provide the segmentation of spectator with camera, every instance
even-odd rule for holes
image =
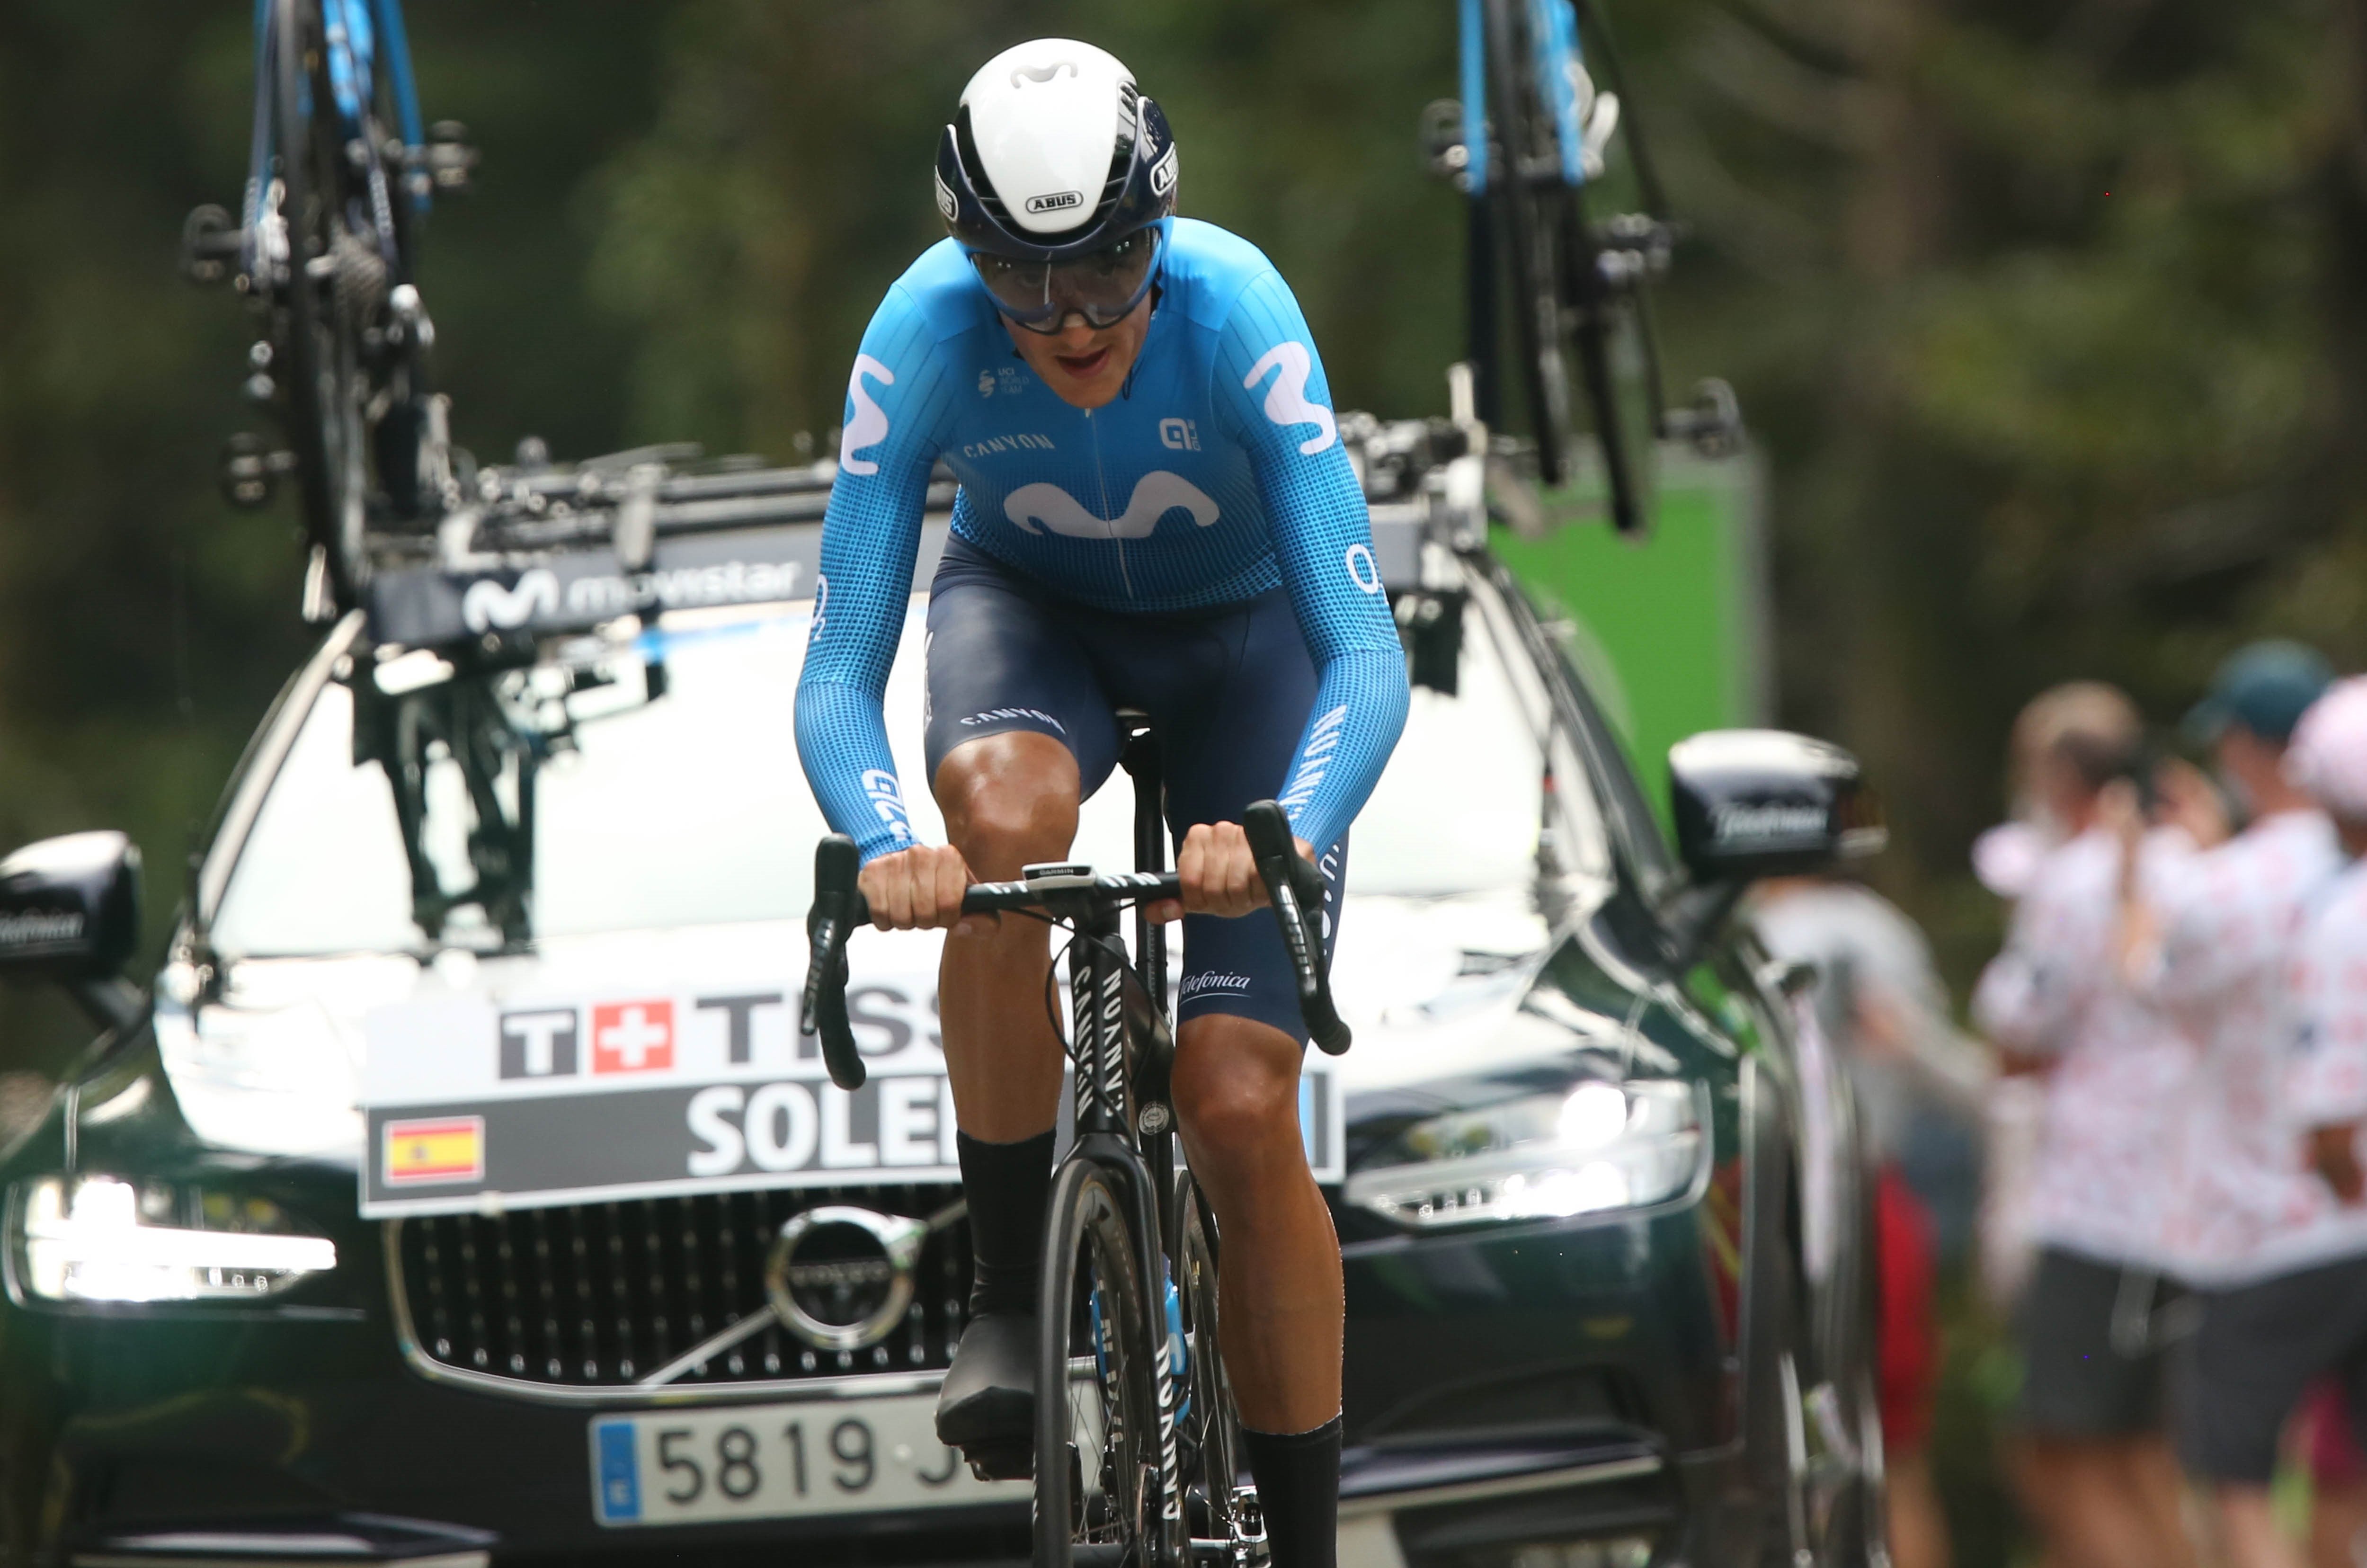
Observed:
[[[2180,1479],[2163,1432],[2160,1313],[2172,1290],[2165,1277],[2172,1153],[2161,1130],[2179,1115],[2194,1050],[2173,1024],[2124,983],[2115,961],[2122,881],[2162,848],[2125,840],[2119,824],[2136,819],[2144,728],[2133,701],[2112,686],[2078,681],[2042,693],[2018,720],[2014,739],[2019,807],[2046,846],[2028,870],[2004,949],[1981,975],[1973,1011],[2009,1074],[2037,1075],[2044,1084],[2043,1121],[2029,1181],[2027,1228],[2039,1253],[2015,1318],[2024,1369],[2016,1447],[2021,1492],[2056,1562],[2084,1568],[2150,1568],[2191,1561],[2179,1510]]]
[[[2169,1241],[2180,1272],[2199,1291],[2198,1327],[2181,1345],[2177,1434],[2181,1460],[2217,1496],[2225,1549],[2235,1568],[2284,1568],[2298,1562],[2271,1513],[2270,1489],[2281,1431],[2318,1366],[2324,1341],[2293,1330],[2331,1306],[2336,1262],[2367,1251],[2367,1211],[2346,1210],[2303,1162],[2283,1095],[2293,1054],[2291,967],[2307,923],[2344,864],[2335,825],[2301,781],[2295,728],[2329,684],[2325,660],[2297,643],[2267,642],[2242,650],[2223,665],[2187,727],[2210,747],[2223,786],[2246,821],[2234,832],[2220,791],[2199,770],[2178,764],[2161,769],[2158,819],[2180,835],[2180,852],[2122,882],[2121,967],[2138,994],[2184,1023],[2200,1049],[2182,1131],[2184,1189]]]

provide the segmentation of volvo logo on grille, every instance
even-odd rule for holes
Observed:
[[[873,1346],[889,1337],[910,1307],[914,1291],[914,1274],[929,1228],[924,1221],[850,1206],[821,1206],[795,1215],[785,1222],[768,1257],[765,1273],[766,1292],[777,1316],[798,1336],[817,1348],[847,1352]]]

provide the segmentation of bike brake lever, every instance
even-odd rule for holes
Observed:
[[[859,852],[851,837],[832,834],[817,844],[813,903],[809,915],[810,962],[802,996],[800,1032],[810,1037],[819,1033],[830,1077],[840,1088],[851,1092],[864,1085],[868,1073],[853,1039],[845,997],[848,970],[845,953],[847,938],[865,903],[855,885],[860,865]]]
[[[1297,853],[1285,812],[1276,801],[1263,800],[1244,808],[1243,824],[1254,858],[1273,902],[1285,944],[1296,971],[1300,1009],[1314,1042],[1328,1054],[1340,1055],[1352,1044],[1352,1032],[1338,1016],[1329,987],[1321,921],[1325,888],[1320,871]]]

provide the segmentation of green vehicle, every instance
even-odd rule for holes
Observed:
[[[51,975],[86,1002],[101,1033],[43,1122],[0,1158],[0,1564],[26,1568],[648,1560],[687,1552],[892,1563],[1015,1561],[1029,1548],[1026,1486],[977,1482],[934,1442],[928,1417],[968,1298],[968,1256],[934,1017],[935,934],[881,934],[859,946],[848,1006],[870,1075],[854,1096],[831,1087],[795,1017],[819,812],[803,790],[788,722],[830,470],[660,470],[637,462],[487,472],[465,525],[380,552],[370,592],[293,676],[232,777],[161,972],[128,983],[138,862],[119,835],[32,845],[0,864],[0,971]],[[1863,1562],[1878,1542],[1882,1466],[1871,1385],[1864,1204],[1842,1077],[1731,910],[1749,881],[1868,851],[1881,835],[1845,753],[1773,731],[1705,733],[1670,751],[1672,853],[1586,680],[1485,537],[1478,459],[1455,426],[1346,416],[1417,688],[1405,740],[1360,823],[1333,979],[1357,1049],[1310,1072],[1302,1119],[1348,1262],[1343,1562],[1373,1568]],[[1077,859],[1131,864],[1124,790],[1088,804]],[[918,658],[900,657],[888,694],[890,736],[918,749]]]

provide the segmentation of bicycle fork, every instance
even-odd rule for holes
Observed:
[[[1151,1361],[1159,1428],[1156,1447],[1159,1528],[1155,1554],[1161,1563],[1179,1568],[1189,1560],[1189,1537],[1184,1515],[1181,1469],[1179,1386],[1172,1359],[1161,1201],[1150,1162],[1127,1134],[1128,1100],[1125,968],[1116,940],[1119,928],[1116,915],[1099,914],[1079,923],[1086,961],[1084,976],[1070,972],[1073,1037],[1091,1042],[1092,1050],[1082,1053],[1077,1095],[1078,1153],[1120,1174],[1131,1208],[1137,1270],[1146,1294],[1145,1317],[1157,1324],[1158,1349]],[[1166,1156],[1172,1132],[1163,1096],[1154,1102],[1161,1111],[1140,1119],[1159,1125],[1143,1137]]]

